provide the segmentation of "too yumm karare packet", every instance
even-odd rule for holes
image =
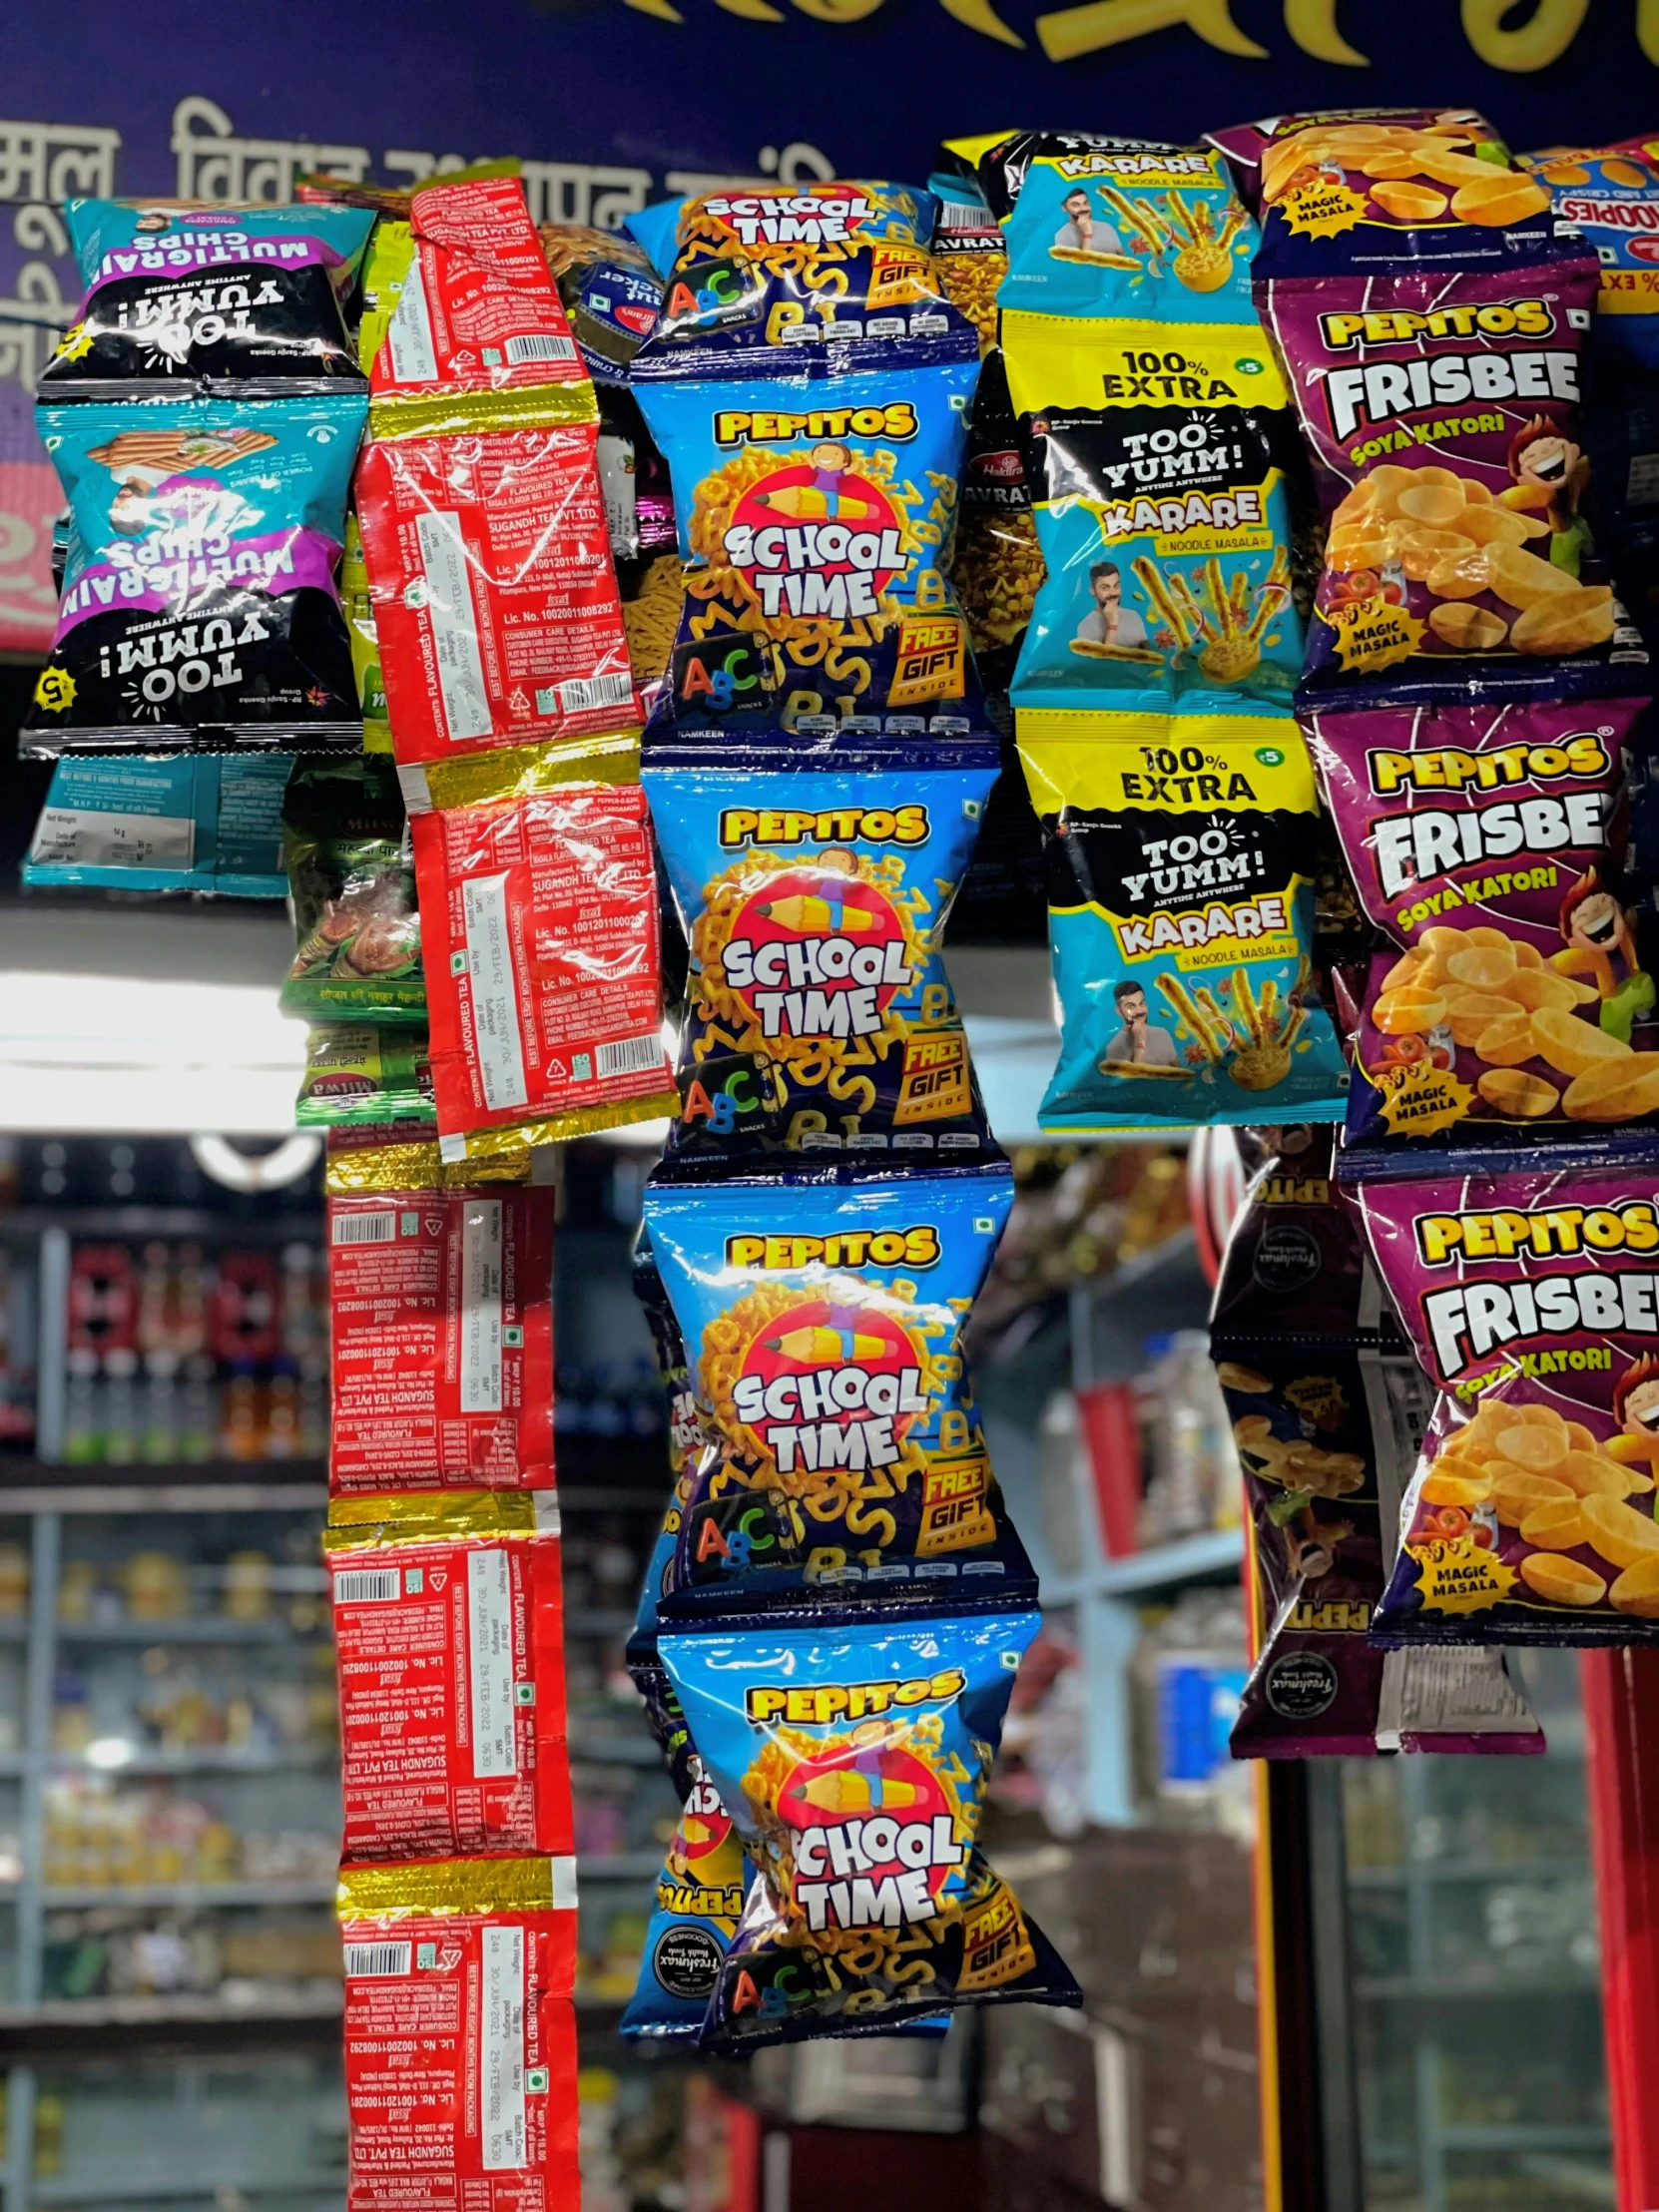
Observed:
[[[1073,1978],[976,1846],[984,1790],[1020,1657],[1040,1623],[1034,1610],[851,1622],[831,1607],[806,1627],[713,1624],[707,1634],[665,1633],[662,1649],[707,1769],[759,1872],[709,2005],[702,2044],[730,2053],[813,2036],[875,2033],[969,2002],[1027,2001],[1076,2006],[1081,1995]]]
[[[335,1498],[324,1534],[338,1659],[343,1813],[342,1856],[346,1863],[473,1854],[568,1854],[575,1851],[566,1713],[559,1511],[553,1491],[474,1492]]]
[[[1349,1140],[1492,1131],[1492,1124],[1565,1125],[1636,1120],[1659,1111],[1659,1044],[1654,981],[1643,966],[1624,872],[1627,765],[1645,700],[1593,697],[1578,702],[1468,703],[1304,713],[1310,748],[1366,914],[1398,948],[1372,959],[1356,1046]]]
[[[1344,1157],[1377,1264],[1438,1396],[1402,1513],[1401,1548],[1372,1632],[1382,1642],[1621,1645],[1659,1640],[1659,1524],[1654,1515],[1659,1449],[1659,1151],[1652,1138],[1613,1132],[1481,1157],[1473,1173],[1468,1155]]]

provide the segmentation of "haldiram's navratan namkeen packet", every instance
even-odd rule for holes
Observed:
[[[1050,939],[1063,1025],[1058,1066],[1039,1111],[1043,1128],[1059,1131],[1342,1118],[1348,1077],[1313,971],[1315,787],[1306,747],[1289,716],[1173,717],[1096,713],[1082,735],[1069,712],[1026,711],[1017,718],[1018,745],[1045,843]]]
[[[1366,987],[1349,1121],[1351,1138],[1427,1136],[1463,1129],[1491,1134],[1491,1125],[1627,1121],[1659,1111],[1659,1028],[1654,1024],[1655,982],[1643,965],[1623,876],[1626,759],[1644,700],[1591,698],[1580,703],[1356,709],[1305,716],[1312,753],[1365,911],[1397,948],[1374,958]]]
[[[1357,1195],[1378,1265],[1438,1394],[1420,1462],[1402,1507],[1401,1549],[1374,1629],[1382,1642],[1618,1645],[1659,1641],[1659,1525],[1654,1514],[1659,1448],[1659,1153],[1652,1141],[1609,1133],[1560,1146],[1508,1152],[1469,1174],[1467,1156],[1368,1162]]]
[[[673,1588],[659,1595],[660,1622],[761,1608],[929,1595],[944,1607],[974,1596],[1029,1603],[1034,1590],[1030,1565],[1004,1514],[964,1368],[960,1333],[993,1256],[1013,1196],[1008,1170],[893,1172],[831,1184],[804,1169],[783,1180],[652,1182],[644,1198],[645,1224],[684,1338],[692,1385],[722,1448],[702,1454],[682,1513]]]
[[[1019,1660],[1041,1617],[1027,1611],[966,1618],[946,1612],[920,1620],[795,1629],[665,1635],[662,1647],[711,1778],[760,1874],[718,1977],[702,2040],[731,2051],[819,2035],[874,2033],[959,2004],[1004,2001],[1078,2004],[1077,1984],[976,1847],[983,1793]]]
[[[993,744],[918,745],[837,758],[835,769],[796,770],[777,752],[712,761],[692,753],[650,753],[642,777],[690,955],[678,1070],[680,1108],[669,1156],[738,1158],[830,1152],[930,1157],[982,1156],[995,1150],[971,1072],[967,1039],[940,957],[945,922],[1000,766]]]

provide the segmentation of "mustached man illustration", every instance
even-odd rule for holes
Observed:
[[[1598,1023],[1603,1030],[1628,1045],[1634,1018],[1655,1006],[1655,979],[1641,967],[1631,914],[1603,884],[1593,866],[1575,882],[1562,901],[1558,921],[1564,949],[1551,957],[1549,965],[1558,973],[1591,984],[1600,1000]]]

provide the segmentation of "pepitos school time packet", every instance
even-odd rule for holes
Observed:
[[[1538,682],[1536,699],[1512,701],[1469,686],[1436,704],[1383,703],[1304,710],[1304,720],[1328,805],[1366,914],[1393,947],[1371,960],[1356,1043],[1349,1140],[1450,1135],[1498,1138],[1522,1124],[1541,1131],[1647,1118],[1659,1107],[1659,1041],[1654,981],[1644,965],[1626,865],[1628,770],[1647,703],[1641,696],[1599,696],[1610,674],[1559,670]]]
[[[940,958],[945,921],[970,858],[1000,760],[994,741],[872,738],[802,756],[784,747],[734,744],[712,759],[706,746],[650,744],[642,777],[690,955],[679,1047],[679,1110],[667,1147],[670,1159],[748,1161],[836,1152],[914,1161],[983,1157],[995,1152],[972,1072],[966,1034]]]
[[[944,581],[967,421],[980,358],[975,326],[944,297],[926,249],[935,210],[930,196],[895,187],[833,184],[803,192],[686,202],[674,216],[680,243],[661,321],[630,367],[634,393],[671,472],[686,596],[660,717],[717,742],[782,728],[810,735],[966,734],[983,714],[961,615]],[[653,211],[633,223],[649,241]]]
[[[1659,1640],[1659,1522],[1654,1519],[1659,1440],[1659,1147],[1648,1133],[1587,1132],[1572,1143],[1469,1154],[1349,1152],[1343,1159],[1381,1273],[1438,1396],[1402,1512],[1401,1548],[1372,1633],[1383,1644],[1450,1643],[1625,1645]]]
[[[1478,1647],[1382,1652],[1368,1637],[1397,1545],[1399,1506],[1432,1404],[1432,1393],[1369,1264],[1358,1220],[1335,1186],[1329,1129],[1280,1131],[1281,1149],[1256,1176],[1228,1245],[1211,1319],[1211,1346],[1243,1473],[1248,1501],[1252,1665],[1230,1741],[1234,1757],[1368,1756],[1388,1751],[1525,1753],[1544,1749],[1542,1732],[1506,1671],[1501,1652]]]
[[[686,1351],[688,1375],[714,1444],[700,1454],[680,1518],[672,1576],[657,1592],[658,1627],[767,1608],[924,1597],[943,1607],[976,1600],[1016,1606],[1034,1601],[1035,1575],[1003,1508],[962,1362],[961,1332],[994,1254],[1013,1196],[1007,1166],[859,1173],[849,1164],[714,1182],[692,1169],[659,1169],[644,1195],[644,1220]]]
[[[1039,1110],[1042,1127],[1057,1131],[1342,1119],[1349,1077],[1314,967],[1317,793],[1307,748],[1289,715],[1094,712],[1018,715],[1017,737],[1032,802],[1043,828],[1050,940],[1063,1024],[1058,1065]]]
[[[1020,1656],[1040,1623],[1035,1611],[937,1611],[918,1617],[914,1606],[852,1617],[831,1607],[791,1622],[711,1623],[706,1632],[665,1634],[662,1649],[705,1767],[759,1871],[708,2006],[702,2044],[730,2054],[811,2036],[880,2033],[966,2003],[1021,2001],[1073,2005],[1082,2001],[1075,1981],[976,1846],[984,1790]]]

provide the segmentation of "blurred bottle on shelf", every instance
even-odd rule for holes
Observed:
[[[1147,1340],[1148,1365],[1141,1386],[1148,1472],[1140,1519],[1141,1541],[1147,1549],[1219,1527],[1238,1527],[1241,1510],[1238,1467],[1226,1411],[1210,1358],[1207,1332],[1187,1329]]]
[[[1254,1800],[1251,1764],[1230,1759],[1229,1739],[1250,1665],[1242,1592],[1231,1587],[1186,1589],[1169,1610],[1149,1619],[1131,1663],[1137,1791],[1144,1810],[1157,1826],[1228,1834],[1246,1844],[1254,1838]]]

